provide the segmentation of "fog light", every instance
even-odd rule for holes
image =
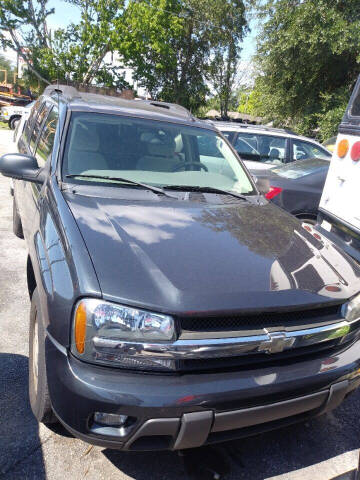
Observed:
[[[120,415],[116,414],[99,412],[95,412],[94,415],[94,422],[95,422],[100,425],[103,425],[115,427],[119,427],[119,428],[124,426],[129,416],[125,415]]]

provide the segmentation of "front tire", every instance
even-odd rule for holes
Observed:
[[[20,120],[20,117],[13,117],[15,118],[11,118],[11,120],[9,122],[9,126],[11,130],[15,130],[15,129],[17,125]]]
[[[36,419],[40,422],[47,424],[58,422],[52,410],[47,381],[45,351],[45,332],[41,315],[40,302],[37,288],[35,288],[32,297],[30,315],[29,342],[29,398],[32,411]]]

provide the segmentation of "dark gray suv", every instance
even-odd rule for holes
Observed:
[[[25,237],[29,251],[27,263],[28,288],[31,301],[30,326],[30,401],[35,417],[43,423],[59,420],[71,433],[91,443],[124,450],[183,449],[253,434],[305,419],[336,407],[360,382],[360,270],[354,262],[321,235],[268,202],[257,190],[244,165],[226,139],[210,124],[196,120],[187,110],[175,105],[157,102],[135,101],[80,92],[71,87],[49,86],[35,105],[18,145],[19,153],[4,155],[0,161],[1,174],[16,179],[14,197],[14,233]]]

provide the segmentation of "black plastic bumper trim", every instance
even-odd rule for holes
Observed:
[[[181,427],[174,445],[175,450],[179,449],[194,448],[201,446],[205,443],[210,432],[213,421],[213,411],[204,411],[200,412],[187,413],[182,416]]]
[[[124,449],[131,449],[131,445],[137,440],[142,437],[155,436],[169,436],[174,437],[177,433],[179,429],[180,425],[180,418],[160,418],[158,419],[152,419],[148,420],[140,427],[126,444]]]
[[[268,405],[233,411],[216,414],[212,432],[217,432],[235,429],[242,428],[280,419],[286,417],[297,415],[304,412],[318,408],[326,401],[329,393],[327,390],[310,395]]]

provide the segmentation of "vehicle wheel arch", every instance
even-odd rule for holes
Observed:
[[[295,216],[298,219],[302,221],[310,221],[310,223],[316,223],[317,218],[317,214],[308,212],[310,213],[302,212],[304,213],[296,213]]]
[[[12,115],[9,119],[9,127],[12,129],[16,129],[12,127],[13,123],[15,120],[19,120],[21,119],[21,115],[16,114]]]

